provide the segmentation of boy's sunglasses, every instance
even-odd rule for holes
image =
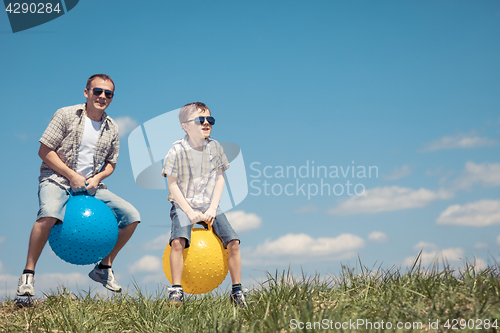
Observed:
[[[185,123],[193,121],[196,123],[194,124],[200,125],[205,123],[205,118],[210,125],[214,125],[215,123],[215,118],[211,117],[212,116],[206,117],[201,117],[201,116],[187,121],[183,123]]]
[[[101,96],[104,91],[104,93],[106,98],[110,99],[113,98],[114,94],[114,92],[109,90],[105,90],[101,88],[93,88],[92,91],[95,96]]]

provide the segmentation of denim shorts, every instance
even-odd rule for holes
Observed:
[[[187,215],[179,206],[173,203],[171,208],[170,215],[172,222],[172,228],[169,242],[170,246],[173,239],[180,238],[186,238],[186,248],[190,247],[191,235],[191,228],[192,226]],[[221,241],[226,250],[228,245],[232,240],[236,240],[240,241],[238,236],[229,223],[225,215],[218,206],[213,225],[213,230],[215,234]]]
[[[39,185],[38,193],[39,203],[39,210],[37,216],[37,220],[44,217],[52,217],[57,219],[63,221],[65,213],[66,203],[70,196],[69,190],[49,180],[44,180]],[[114,194],[110,191],[104,188],[98,188],[94,196],[96,198],[105,203],[113,212],[117,219],[119,228],[123,228],[132,223],[140,221],[140,213],[128,202]]]

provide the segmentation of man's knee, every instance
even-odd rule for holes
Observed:
[[[50,230],[59,220],[53,217],[42,217],[35,222],[35,226],[39,227],[43,229],[48,229]]]

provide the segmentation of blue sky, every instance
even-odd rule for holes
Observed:
[[[144,219],[135,234],[116,260],[113,268],[121,285],[132,287],[133,281],[150,292],[169,284],[161,268],[161,258],[170,230],[168,192],[144,189],[135,184],[128,148],[128,133],[146,121],[194,101],[206,102],[217,121],[212,134],[218,140],[239,144],[246,169],[250,195],[227,215],[242,239],[243,283],[250,286],[264,277],[266,272],[291,268],[294,274],[338,275],[342,263],[354,267],[359,258],[365,266],[407,267],[421,250],[424,266],[444,257],[452,267],[463,267],[464,260],[475,261],[480,269],[500,258],[500,93],[500,39],[500,3],[496,1],[353,1],[286,1],[234,3],[229,1],[137,2],[82,0],[71,12],[40,26],[13,35],[5,12],[0,15],[0,107],[3,117],[0,134],[4,149],[0,197],[4,213],[3,229],[0,233],[0,280],[3,297],[13,296],[25,262],[29,234],[38,209],[37,190],[39,168],[38,141],[56,109],[84,102],[83,91],[87,77],[98,72],[110,75],[116,83],[116,96],[107,113],[121,124],[121,152],[116,171],[105,182],[111,190],[136,206]],[[75,290],[105,291],[86,276],[91,266],[73,266],[58,259],[47,245],[36,268],[36,291],[39,296],[63,284]],[[280,167],[297,169],[308,164],[327,168],[376,167],[379,176],[326,178],[276,177]],[[309,198],[296,190],[292,195],[264,195],[264,180],[277,192],[289,184],[289,194],[298,183],[312,189],[324,182],[339,190],[347,181],[367,190],[360,196],[318,194]],[[266,166],[269,178],[260,173]]]

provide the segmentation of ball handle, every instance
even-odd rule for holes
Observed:
[[[75,193],[70,187],[70,195],[72,196],[87,195],[88,195],[87,191],[85,190],[86,191],[77,192]],[[85,185],[86,186],[87,186],[90,184],[86,182]]]

